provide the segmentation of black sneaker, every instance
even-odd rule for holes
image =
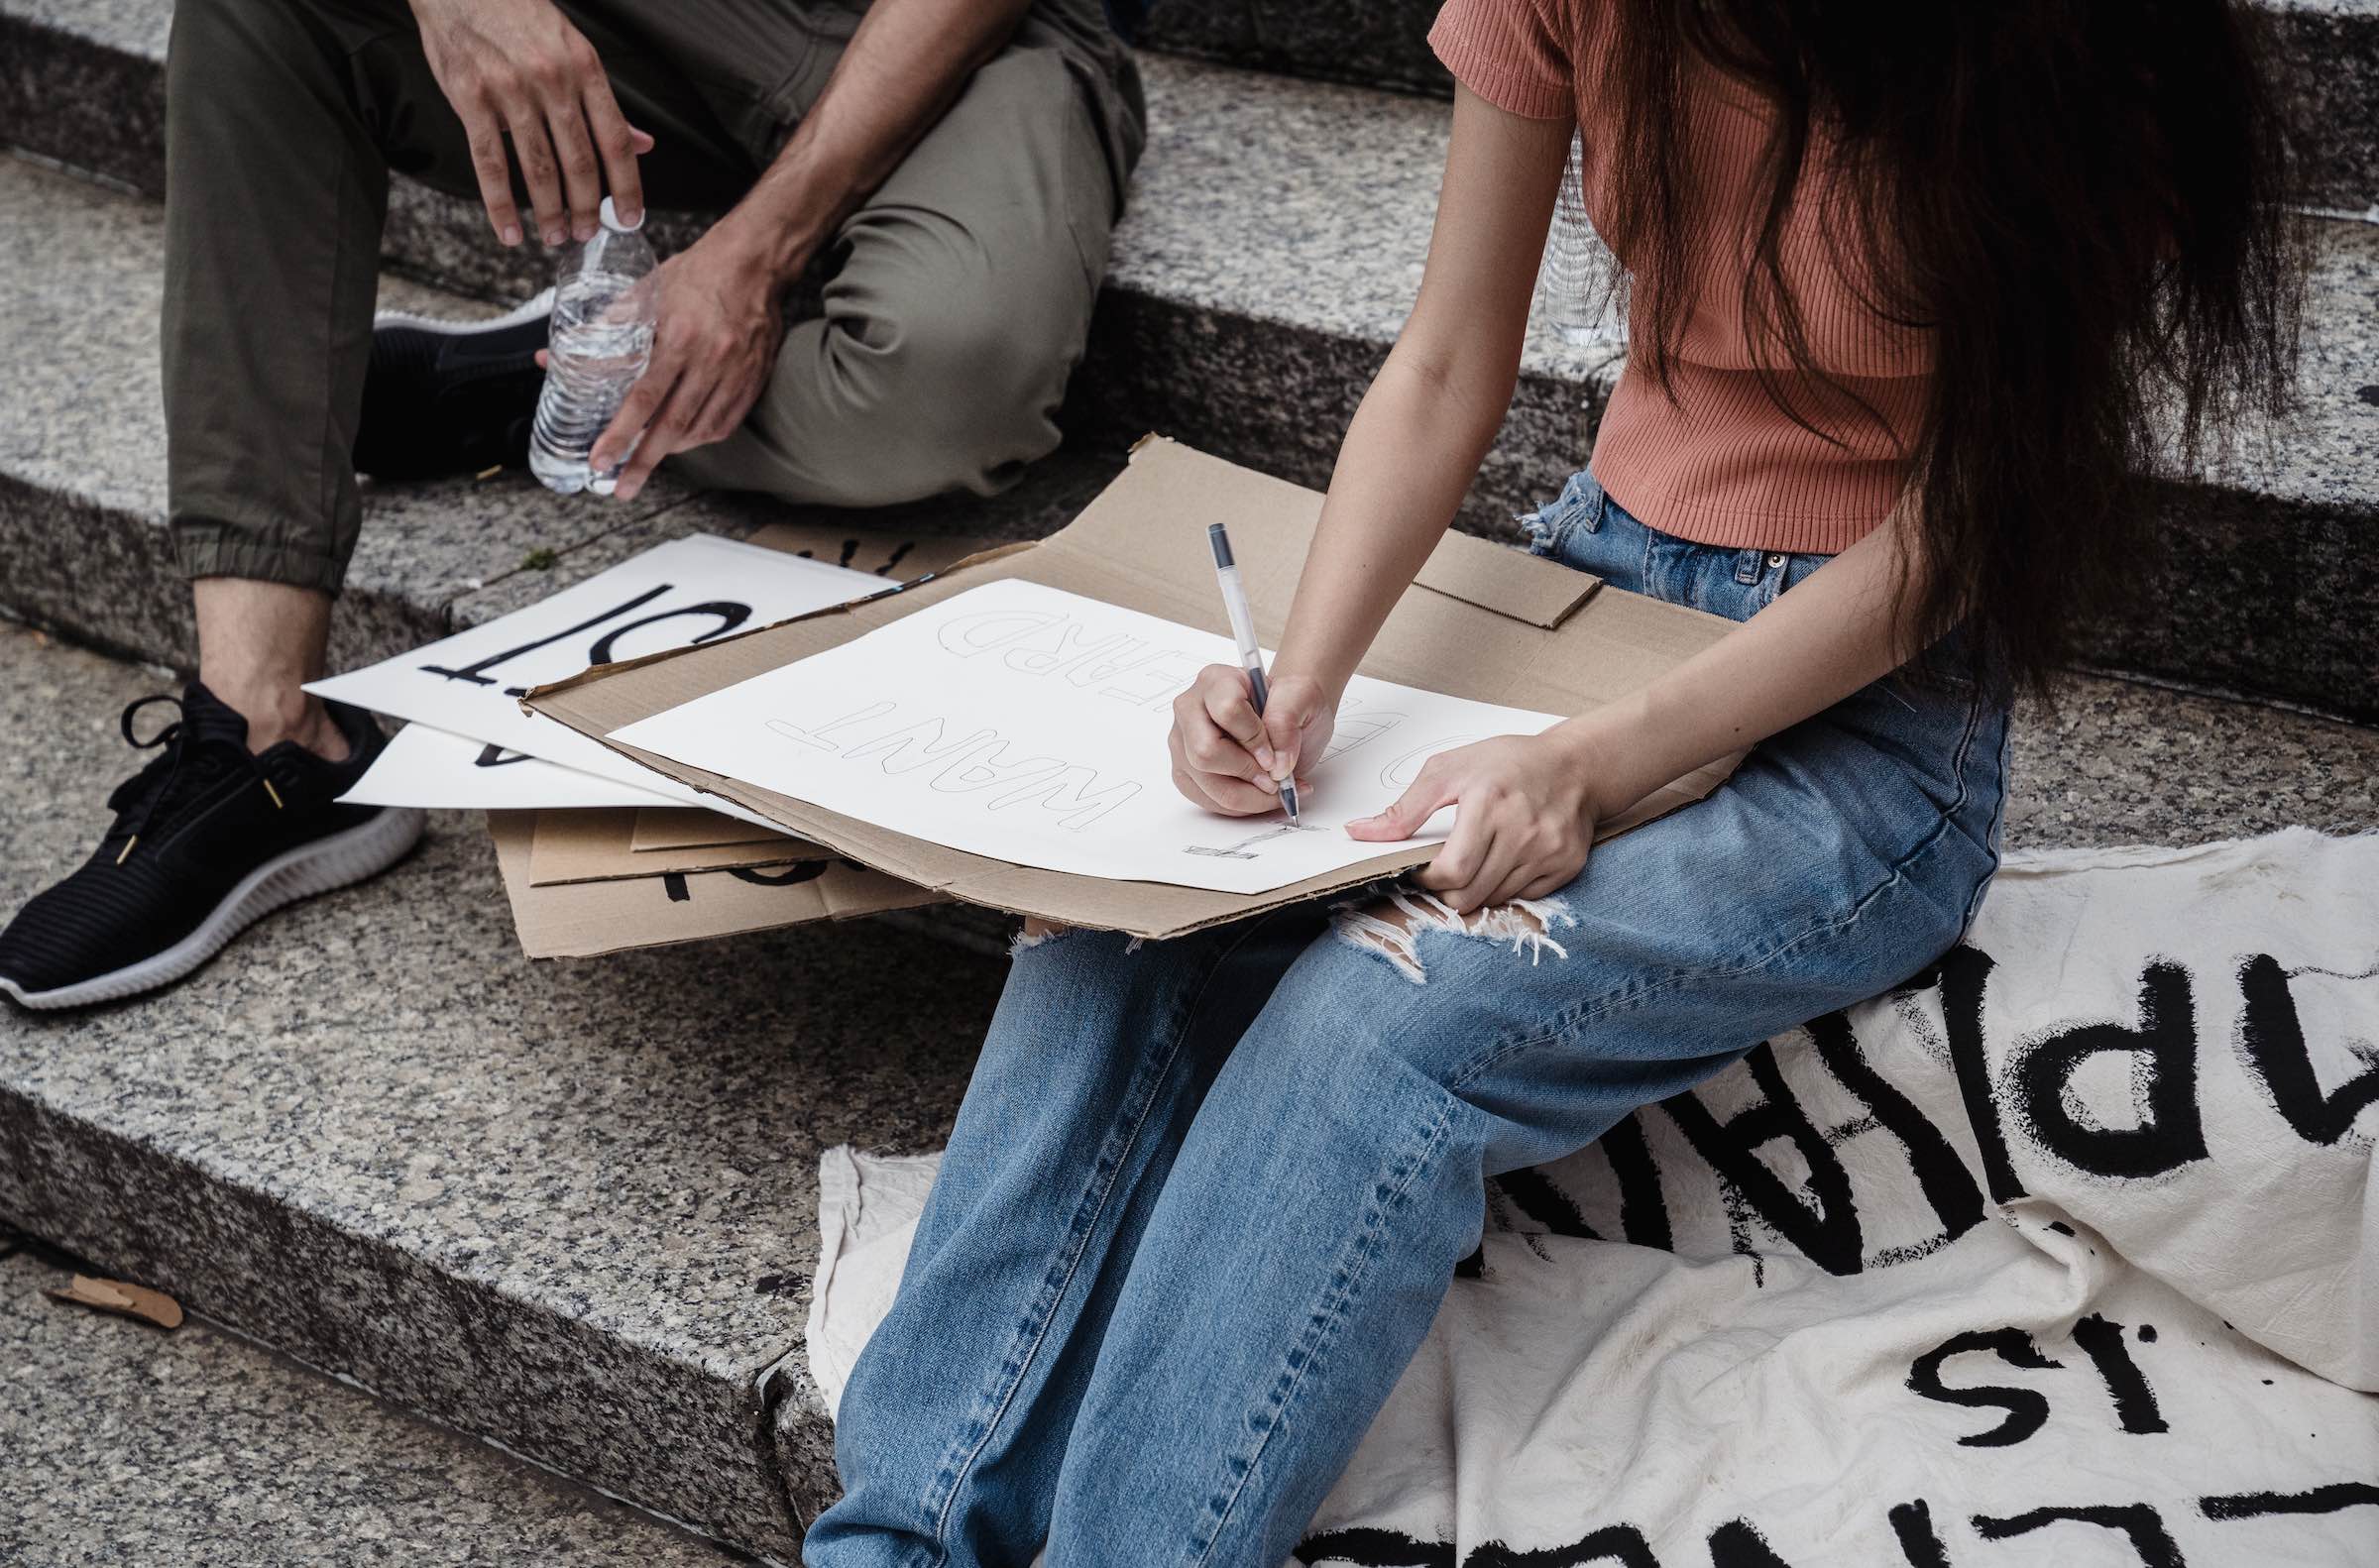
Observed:
[[[544,375],[533,356],[547,345],[554,290],[549,288],[510,313],[487,321],[449,321],[393,311],[378,315],[353,460],[356,471],[380,480],[420,480],[525,464],[533,415]]]
[[[117,818],[86,864],[32,899],[0,935],[0,989],[25,1007],[50,1009],[113,1000],[172,983],[204,963],[243,930],[288,903],[368,878],[399,859],[419,838],[422,816],[411,810],[336,805],[387,743],[375,721],[359,710],[333,704],[329,712],[353,748],[350,758],[334,764],[289,740],[251,754],[246,720],[195,682],[177,699],[156,695],[128,706],[121,721],[127,741],[163,753],[115,790],[107,803]],[[176,705],[180,717],[148,742],[135,738],[134,718],[158,702]]]

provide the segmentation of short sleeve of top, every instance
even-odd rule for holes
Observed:
[[[1427,39],[1433,51],[1457,80],[1481,98],[1510,113],[1532,119],[1563,119],[1574,115],[1576,102],[1566,38],[1556,24],[1562,0],[1450,0],[1441,9]]]

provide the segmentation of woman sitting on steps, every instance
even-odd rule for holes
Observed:
[[[1575,125],[1582,136],[1586,207],[1633,277],[1631,356],[1585,472],[1528,522],[1531,548],[1625,589],[1732,617],[1742,628],[1631,698],[1529,738],[1497,738],[1445,753],[1358,836],[1394,840],[1452,804],[1453,836],[1412,882],[1335,912],[1304,905],[1161,944],[1087,931],[1027,933],[916,1236],[898,1297],[846,1388],[836,1442],[847,1495],[807,1534],[810,1568],[1022,1567],[1045,1547],[1048,1568],[1279,1568],[1352,1454],[1481,1235],[1485,1178],[1574,1152],[1639,1106],[1686,1090],[1760,1041],[1909,977],[1958,941],[1996,867],[2011,695],[2050,688],[2084,616],[2099,612],[2156,540],[2142,483],[2168,449],[2286,401],[2299,273],[2251,12],[2226,0],[2016,0],[1992,6],[1795,0],[1453,0],[1431,38],[1459,83],[1436,228],[1417,304],[1349,429],[1258,719],[1239,669],[1210,668],[1178,706],[1172,759],[1182,791],[1222,815],[1260,815],[1329,739],[1336,697],[1459,504],[1513,395],[1535,272]],[[1748,745],[1752,755],[1715,795],[1588,853],[1594,827],[1664,782]]]

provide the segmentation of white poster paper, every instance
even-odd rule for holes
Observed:
[[[1347,839],[1342,827],[1395,801],[1431,754],[1486,737],[1542,731],[1559,717],[1480,703],[1358,676],[1349,686],[1326,756],[1308,771],[1311,785],[1296,830],[1281,817],[1224,819],[1190,804],[1173,785],[1167,744],[1172,703],[1205,664],[1239,662],[1230,639],[1035,583],[1012,579],[972,589],[829,650],[616,730],[613,739],[950,847],[1065,872],[1256,894],[1382,855],[1396,845]],[[1447,810],[1411,842],[1442,839],[1452,822]]]
[[[357,804],[440,810],[516,810],[676,806],[673,797],[439,730],[425,725],[410,724],[397,732],[365,775],[342,799]]]
[[[633,762],[556,721],[522,712],[517,700],[531,687],[568,678],[595,664],[630,659],[710,640],[886,590],[880,577],[732,540],[700,534],[664,543],[538,603],[403,655],[307,686],[313,693],[589,773],[675,802],[720,805]]]

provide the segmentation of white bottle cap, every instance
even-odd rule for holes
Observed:
[[[623,223],[619,217],[612,197],[608,195],[601,200],[599,211],[600,221],[605,228],[622,233],[634,232],[641,227],[642,215],[633,223]]]

